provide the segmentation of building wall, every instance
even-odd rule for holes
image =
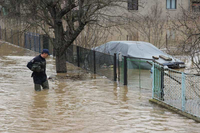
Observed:
[[[177,0],[177,4],[176,9],[167,9],[167,0],[139,0],[139,6],[138,10],[128,10],[133,13],[137,13],[143,15],[147,14],[151,9],[152,6],[156,4],[157,1],[160,5],[160,8],[161,6],[163,12],[162,15],[164,19],[169,15],[173,17],[175,17],[177,15],[181,15],[181,7],[182,7],[187,10],[190,10],[190,0]],[[126,6],[128,5],[123,5]]]
[[[174,46],[178,44],[178,36],[175,31],[172,30],[174,29],[170,29],[171,25],[170,20],[169,22],[168,17],[175,19],[179,16],[182,15],[182,7],[186,10],[190,10],[190,0],[177,0],[176,7],[176,9],[167,9],[167,0],[139,0],[139,6],[138,10],[129,10],[128,14],[127,11],[119,9],[112,9],[119,15],[127,14],[134,20],[128,25],[127,26],[127,30],[121,29],[120,31],[114,30],[112,32],[108,37],[106,41],[106,42],[115,40],[127,40],[140,41],[144,41],[149,42],[160,48],[171,46]],[[132,26],[134,25],[135,27],[134,18],[140,16],[145,17],[149,14],[151,13],[152,7],[156,5],[157,2],[159,6],[162,10],[161,18],[157,18],[163,20],[158,24],[158,25],[162,26],[163,21],[164,22],[162,30],[163,31],[157,31],[160,33],[157,38],[154,34],[159,26],[157,27],[151,27],[148,31],[150,32],[149,39],[144,33],[144,31],[141,31],[143,27],[140,26],[146,26],[138,24],[136,29]],[[127,9],[127,2],[122,5]],[[102,41],[97,44],[102,45]]]

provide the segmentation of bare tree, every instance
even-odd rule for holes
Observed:
[[[159,2],[157,1],[156,0],[155,5],[153,5],[148,13],[144,15],[140,14],[134,14],[134,17],[133,15],[131,19],[130,17],[130,21],[127,27],[125,28],[128,30],[132,30],[131,32],[137,31],[142,35],[144,39],[151,43],[152,43],[156,46],[160,48],[163,47],[164,43],[163,42],[163,36],[164,34],[166,21],[162,18],[162,9]],[[129,28],[132,27],[134,28]]]
[[[97,46],[106,42],[107,41],[110,34],[110,29],[109,27],[105,28],[103,28],[98,25],[94,24],[89,24],[91,25],[87,25],[86,27],[78,37],[75,41],[74,43],[77,45],[87,48],[93,48]]]
[[[121,6],[124,1],[118,0],[16,0],[7,0],[13,4],[9,4],[9,14],[6,16],[11,18],[16,17],[20,17],[25,24],[24,28],[26,29],[30,27],[40,27],[48,36],[50,38],[56,53],[56,69],[57,73],[65,73],[67,69],[66,68],[66,58],[65,54],[66,50],[74,41],[84,29],[85,26],[89,24],[98,24],[104,27],[106,23],[107,24],[113,25],[116,20],[122,17],[112,13],[114,8],[124,8]],[[55,39],[51,38],[49,34],[49,28],[53,29]],[[16,6],[21,8],[19,10]]]
[[[179,35],[180,43],[178,49],[179,51],[180,49],[183,53],[184,54],[189,55],[191,58],[192,63],[196,66],[198,74],[200,73],[200,13],[198,12],[194,12],[186,10],[183,8],[182,7],[182,11],[183,15],[180,17],[176,17],[178,18],[174,20],[176,21],[172,21],[173,25],[172,27],[177,31]]]

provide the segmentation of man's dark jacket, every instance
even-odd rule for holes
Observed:
[[[46,62],[45,58],[41,57],[41,55],[37,56],[29,62],[28,61],[27,67],[31,70],[33,71],[32,76],[35,84],[41,84],[47,80],[46,69]],[[39,72],[34,70],[33,69],[33,65],[34,65],[37,64],[39,66],[40,70]]]

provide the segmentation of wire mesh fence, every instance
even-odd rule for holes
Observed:
[[[99,75],[105,76],[109,79],[114,80],[114,56],[106,54],[99,52],[96,51],[95,54],[96,59],[95,60],[96,73]]]
[[[150,70],[152,65],[152,64],[151,60],[140,59],[138,58],[133,58],[129,57],[126,59],[123,57],[118,57],[122,59],[120,60],[119,58],[118,65],[118,78],[121,84],[127,85],[132,86],[130,87],[135,87],[151,89],[152,83],[152,79]],[[127,64],[127,65],[124,64],[128,63]],[[126,75],[123,74],[127,73],[126,74]],[[126,83],[127,81],[127,84]]]
[[[72,45],[67,49],[66,56],[67,61],[73,64],[86,70],[106,77],[112,80],[116,80],[116,74],[118,69],[118,79],[122,82],[129,80],[130,84],[132,84],[136,85],[140,87],[143,87],[144,83],[143,85],[142,79],[145,78],[145,73],[143,73],[143,72],[148,70],[144,70],[144,71],[139,68],[138,69],[137,63],[140,62],[141,67],[145,61],[129,59],[124,64],[124,58],[122,62],[117,61],[116,57],[90,49],[88,49],[73,45]],[[9,29],[2,29],[0,26],[0,39],[25,48],[30,50],[35,51],[40,53],[41,52],[43,48],[49,49],[51,55],[52,54],[53,54],[54,49],[53,48],[50,44],[50,40],[48,36],[30,32],[21,33],[20,31]],[[124,66],[125,64],[129,64],[125,67]],[[128,73],[130,74],[127,74],[127,68],[128,69]],[[144,82],[148,81],[150,80],[144,80],[146,81]],[[148,85],[146,83],[146,86],[150,86]],[[126,72],[126,75],[123,74]],[[149,74],[147,77],[149,78]]]
[[[118,75],[118,82],[119,80],[121,84],[127,85],[127,84],[134,87],[147,88],[151,89],[152,79],[150,71],[151,65],[151,60],[138,59],[134,58],[127,58],[127,56],[125,61],[125,57],[119,57],[121,58],[120,60],[118,56],[110,55],[90,49],[88,49],[73,45],[71,45],[67,50],[66,55],[67,61],[75,65],[93,73],[103,76],[107,77],[107,78],[115,81]]]
[[[185,93],[184,91],[185,95],[185,108],[184,106],[185,111],[186,111],[195,115],[196,116],[200,117],[200,85],[199,80],[200,82],[200,78],[199,76],[191,75],[184,75],[185,77]]]
[[[24,41],[24,47],[31,50],[38,52],[41,52],[41,45],[40,38],[39,34],[29,32],[25,32],[27,33],[24,33],[24,39],[25,43]]]
[[[1,29],[1,26],[0,28],[0,39],[10,43],[14,44],[18,46],[23,46],[24,41],[23,40],[22,33],[21,32],[17,30],[7,29]]]
[[[153,71],[153,77],[154,75],[153,82],[153,87],[152,96],[153,98],[163,102],[180,110],[183,112],[185,112],[197,117],[200,117],[200,86],[199,79],[200,81],[200,76],[185,74],[185,73],[170,69],[164,69],[162,65],[154,64]]]
[[[77,46],[71,45],[70,45],[67,50],[66,53],[66,60],[70,63],[75,64],[73,65],[78,66],[77,55]]]
[[[84,69],[94,73],[94,52],[92,50],[80,47],[79,48],[79,59],[80,67]]]
[[[50,54],[53,54],[54,49],[50,38],[47,35],[43,34],[34,33],[30,32],[26,32],[24,33],[18,30],[9,29],[9,28],[2,29],[0,25],[0,39],[13,44],[36,52],[41,52],[43,48],[45,49],[49,49]]]
[[[1,34],[0,32],[1,37],[0,35],[1,40],[6,40],[5,37],[6,39],[5,34],[6,36],[5,31],[5,29],[2,29],[0,30]]]
[[[128,85],[133,87],[146,88],[150,89],[152,86],[152,98],[156,99],[180,110],[188,113],[197,117],[200,117],[200,76],[192,75],[170,69],[164,69],[162,65],[154,63],[150,60],[133,58],[121,57],[110,55],[89,49],[88,49],[73,45],[72,45],[67,49],[66,56],[67,61],[75,65],[93,73],[107,77],[109,79],[116,81],[116,75],[118,76],[118,80],[121,84]],[[50,43],[49,39],[44,35],[40,35],[35,33],[27,32],[23,34],[16,30],[8,29],[2,29],[0,26],[0,39],[11,43],[34,51],[39,52],[44,48],[50,49],[50,53],[53,54],[53,47]],[[151,69],[152,75],[150,72]]]
[[[107,77],[109,79],[114,80],[114,56],[99,52],[93,50],[80,47],[78,46],[72,45],[67,49],[66,53],[66,57],[67,61],[75,65],[93,73],[103,76]]]
[[[128,65],[127,64],[128,70],[128,83],[133,86],[136,87],[143,88],[147,88],[151,89],[151,82],[152,80],[150,71],[151,67],[151,62],[150,60],[140,59],[133,58],[129,58],[127,59]]]
[[[110,55],[89,49],[88,49],[73,45],[72,45],[67,49],[66,56],[67,61],[73,64],[86,70],[102,76],[104,76],[112,80],[116,80],[117,74],[115,73],[118,73],[118,80],[120,80],[120,82],[124,84],[124,81],[129,82],[129,85],[133,84],[134,85],[140,87],[145,87],[145,85],[149,87],[150,86],[146,83],[143,82],[149,81],[150,76],[148,75],[150,74],[148,70],[143,70],[137,66],[139,61],[139,65],[142,66],[147,61],[128,59],[125,64],[124,62],[124,58],[123,61],[117,61],[113,55]],[[30,32],[20,33],[20,31],[9,29],[2,29],[0,26],[0,39],[4,40],[11,43],[25,48],[30,50],[35,51],[40,53],[41,52],[43,48],[49,49],[51,55],[52,54],[53,54],[54,49],[53,48],[50,44],[50,42],[48,36]],[[124,65],[127,64],[126,68]],[[123,74],[126,72],[126,75]],[[127,71],[128,68],[128,73]]]
[[[171,70],[172,69],[168,69],[164,71],[164,87],[162,88],[164,91],[164,96],[163,100],[170,105],[179,109],[182,110],[182,74],[177,71]]]

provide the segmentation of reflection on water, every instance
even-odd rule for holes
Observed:
[[[147,89],[130,86],[127,87],[121,86],[101,76],[86,73],[78,68],[76,68],[72,65],[68,64],[68,75],[56,75],[54,61],[51,57],[47,61],[47,74],[53,76],[53,79],[49,80],[50,89],[39,92],[34,91],[32,78],[30,77],[31,73],[26,67],[26,63],[32,59],[38,53],[31,52],[27,50],[4,44],[0,46],[0,112],[0,132],[35,133],[45,132],[48,133],[90,133],[134,133],[138,132],[147,133],[171,133],[175,132],[192,133],[199,133],[200,127],[198,123],[162,108],[148,102],[148,99],[151,98],[151,90]]]
[[[45,90],[40,93],[39,92],[35,92],[35,93],[32,98],[33,102],[30,109],[29,114],[31,127],[35,129],[37,129],[38,127],[42,127],[39,125],[46,125],[46,121],[47,123],[48,121],[45,117],[46,114],[48,109],[47,102],[48,90]],[[44,130],[44,128],[48,128],[46,127],[41,128]]]

